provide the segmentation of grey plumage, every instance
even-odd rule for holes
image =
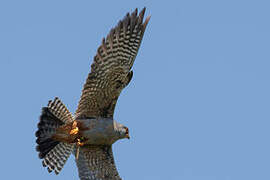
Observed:
[[[91,73],[88,75],[76,113],[76,118],[99,117],[108,118],[112,118],[117,100],[123,88],[127,86],[131,79],[134,71],[130,71],[133,64],[142,40],[144,32],[150,18],[151,17],[146,18],[145,22],[143,22],[144,12],[145,14],[145,7],[137,17],[137,9],[129,16],[129,12],[124,19],[120,21],[116,27],[111,30],[106,39],[103,38],[102,45],[98,48],[97,53],[94,59],[94,62],[91,66]],[[102,146],[91,146],[83,147],[83,152],[77,162],[79,173],[81,179],[99,179],[106,180],[104,179],[116,180],[120,179],[113,160],[111,145],[105,146],[109,153],[105,156]],[[100,153],[109,159],[105,161],[100,159],[100,157],[95,155]],[[92,172],[91,175],[87,173]]]
[[[83,88],[81,97],[74,118],[72,115],[58,98],[49,102],[48,106],[43,109],[37,133],[37,151],[39,151],[41,158],[44,158],[43,165],[48,167],[49,172],[54,171],[59,174],[71,152],[76,154],[80,152],[76,162],[78,169],[80,180],[121,180],[115,165],[112,150],[112,144],[120,139],[129,138],[129,132],[128,128],[121,124],[116,122],[113,118],[115,106],[122,90],[128,85],[132,78],[133,74],[132,67],[137,54],[147,25],[150,19],[148,16],[144,22],[145,7],[138,15],[136,10],[130,14],[128,13],[123,20],[119,21],[118,25],[110,31],[106,38],[102,38],[101,46],[97,49],[97,53],[91,66],[91,72],[89,73]]]

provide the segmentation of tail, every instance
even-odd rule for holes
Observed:
[[[42,162],[43,166],[47,168],[49,172],[55,171],[56,175],[60,172],[71,153],[73,149],[73,144],[64,143],[64,142],[57,141],[51,138],[54,133],[55,133],[57,128],[67,123],[73,122],[73,117],[64,104],[56,97],[53,101],[49,101],[48,106],[43,108],[42,109],[42,113],[40,117],[40,121],[38,124],[38,129],[36,132],[36,137],[37,137],[36,141],[37,145],[36,149],[39,153],[39,158],[44,160]]]

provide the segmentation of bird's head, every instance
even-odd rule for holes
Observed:
[[[117,131],[121,139],[125,139],[124,138],[130,139],[129,133],[129,129],[127,127],[120,124],[118,124],[118,126]]]

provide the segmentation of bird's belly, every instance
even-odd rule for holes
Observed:
[[[87,144],[99,145],[102,144],[112,144],[115,138],[114,137],[113,132],[102,130],[104,129],[89,129],[91,130],[84,131],[82,135],[85,139],[84,143]]]
[[[84,144],[100,145],[103,144],[101,145],[107,144],[105,145],[112,144],[117,140],[115,140],[117,136],[116,135],[113,124],[113,120],[111,119],[86,119],[82,120],[77,120],[79,123],[81,127],[80,135],[84,139],[82,140]]]

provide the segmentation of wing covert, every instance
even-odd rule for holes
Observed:
[[[98,48],[97,53],[91,66],[91,71],[88,75],[86,82],[82,91],[82,93],[76,113],[76,118],[101,117],[112,117],[117,100],[123,88],[130,82],[133,73],[131,69],[139,49],[143,36],[144,32],[151,17],[147,17],[143,23],[145,8],[137,16],[137,8],[131,15],[128,13],[123,20],[119,21],[118,25],[112,29],[106,38],[103,38],[101,46]]]

